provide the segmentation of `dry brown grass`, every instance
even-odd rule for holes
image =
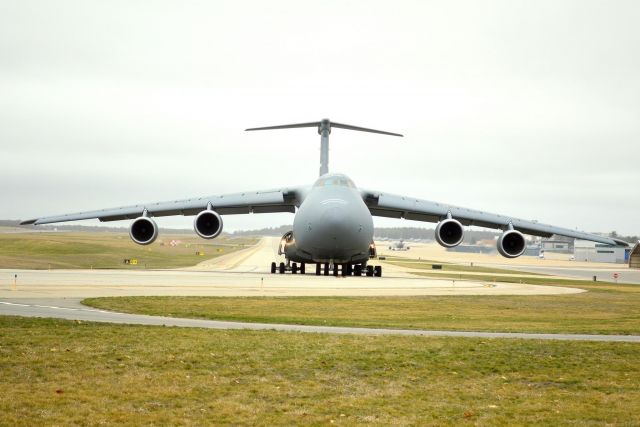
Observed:
[[[0,268],[42,269],[75,268],[122,268],[133,269],[156,268],[172,268],[192,266],[206,259],[221,255],[255,244],[256,239],[248,238],[235,238],[221,237],[212,241],[205,241],[196,237],[187,235],[163,235],[151,245],[141,246],[132,242],[127,233],[106,232],[48,233],[38,233],[0,234]],[[138,259],[138,265],[124,265],[123,260],[133,258]],[[173,247],[168,244],[173,239],[183,241],[180,245]],[[195,255],[199,251],[205,252],[205,256]]]

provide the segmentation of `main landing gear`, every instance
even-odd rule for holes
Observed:
[[[382,275],[382,266],[376,266],[357,264],[343,264],[315,263],[315,275],[318,276],[322,275],[327,276],[331,275],[336,276],[354,276],[381,277]],[[271,273],[273,274],[277,273],[282,274],[289,272],[293,274],[305,274],[305,263],[287,263],[281,262],[278,264],[275,262],[271,262]]]
[[[278,264],[272,261],[270,271],[271,269],[271,274],[279,273],[280,274],[285,274],[287,271],[293,274],[305,274],[306,272],[305,263],[301,263],[299,266],[297,263],[289,263],[285,264],[283,261]]]

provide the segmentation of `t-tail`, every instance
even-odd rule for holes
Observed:
[[[329,161],[328,157],[329,149],[329,136],[332,128],[338,128],[350,130],[374,133],[402,137],[404,136],[401,134],[378,130],[333,122],[328,119],[324,119],[318,122],[313,122],[293,124],[273,126],[252,128],[244,129],[247,131],[266,130],[289,129],[294,128],[317,127],[318,132],[321,136],[321,147],[320,168],[319,175],[321,176],[329,172],[328,165]]]

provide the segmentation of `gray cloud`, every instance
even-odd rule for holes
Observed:
[[[334,120],[406,133],[404,140],[337,131],[332,134],[331,169],[349,173],[359,185],[595,231],[640,232],[636,218],[640,208],[637,192],[640,125],[640,31],[638,2],[563,1],[425,2],[324,2],[321,6],[290,1],[263,2],[91,1],[26,1],[0,3],[0,169],[1,218],[15,218],[202,195],[310,183],[316,178],[319,139],[313,130],[247,134],[241,130],[250,126],[313,120],[328,116]],[[288,216],[254,215],[227,219],[229,227],[265,226],[291,220]],[[165,219],[169,225],[189,225],[189,219]],[[380,224],[401,224],[383,219]]]

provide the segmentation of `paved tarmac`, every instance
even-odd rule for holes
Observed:
[[[408,243],[411,249],[407,251],[393,251],[386,249],[390,242],[378,242],[379,254],[383,255],[413,259],[433,260],[443,262],[452,262],[460,264],[502,268],[568,278],[592,280],[595,275],[598,281],[605,281],[632,284],[640,284],[640,269],[630,269],[627,264],[620,264],[589,262],[570,260],[570,254],[547,253],[546,259],[539,259],[538,257],[522,256],[515,259],[508,260],[496,254],[484,254],[449,251],[435,243]],[[618,279],[614,279],[614,273],[618,273]]]
[[[126,296],[159,295],[208,296],[333,296],[438,295],[546,295],[579,293],[583,290],[573,288],[466,280],[453,280],[449,278],[427,278],[410,274],[406,268],[385,264],[383,268],[383,277],[350,277],[316,276],[310,267],[305,276],[289,274],[270,274],[269,266],[274,257],[274,248],[280,239],[266,238],[254,247],[203,262],[193,267],[173,270],[0,270],[0,298],[28,298]],[[14,278],[17,273],[18,278],[14,287]]]
[[[302,295],[352,295],[363,296],[386,295],[544,295],[580,293],[581,289],[506,283],[488,283],[480,281],[457,281],[416,277],[401,267],[385,264],[383,278],[316,276],[310,273],[303,277],[294,275],[271,275],[267,270],[268,261],[274,260],[274,247],[278,240],[266,238],[255,247],[204,262],[195,267],[179,270],[134,271],[126,270],[60,270],[46,271],[24,270],[16,271],[0,270],[0,315],[11,315],[31,317],[50,317],[86,321],[132,324],[223,329],[241,329],[379,335],[451,336],[462,337],[640,342],[639,336],[555,334],[505,333],[358,328],[270,324],[185,319],[117,313],[89,308],[79,303],[83,298],[101,296],[148,295],[287,296]],[[17,284],[13,284],[14,273],[18,275]]]

